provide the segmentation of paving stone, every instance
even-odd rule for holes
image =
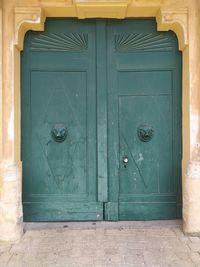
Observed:
[[[189,254],[189,256],[193,263],[197,265],[199,267],[200,267],[200,253],[194,252],[193,252]]]
[[[105,255],[115,255],[119,254],[119,249],[114,247],[109,248],[105,249]]]
[[[182,243],[181,242],[181,241],[177,239],[178,240],[164,240],[163,243],[165,248],[168,248],[174,250],[178,252],[189,252],[190,250],[188,246],[186,244]]]
[[[125,263],[130,264],[138,265],[142,265],[143,264],[144,266],[144,257],[142,252],[135,252],[134,254],[133,252],[131,256],[126,256],[124,257],[125,261]]]
[[[69,223],[73,229],[60,227],[56,224],[57,229],[28,229],[19,244],[0,243],[0,267],[95,267],[200,267],[200,242],[198,237],[189,237],[184,235],[180,226],[176,223],[166,223],[161,227],[158,222],[140,222],[134,226],[129,223],[124,222],[124,224],[117,228],[118,223],[110,223],[108,228],[105,223],[99,228],[97,222],[95,225],[91,224],[92,229],[76,229]],[[47,227],[52,226],[46,224]]]
[[[121,264],[123,265],[119,264],[121,265],[112,264],[108,264],[105,266],[102,267],[145,267],[144,264],[140,265],[136,264],[137,265],[133,264]]]
[[[8,243],[4,242],[0,242],[0,253],[5,252],[7,252],[11,249],[12,245]]]
[[[147,241],[143,242],[137,242],[139,241],[135,240],[135,243],[133,239],[132,242],[126,242],[128,243],[124,244],[124,248],[125,247],[129,249],[144,249],[142,250],[146,249],[146,248],[148,244],[148,243]]]
[[[194,264],[188,261],[172,261],[168,263],[166,263],[166,266],[168,267],[196,267]]]
[[[11,258],[12,256],[12,254],[8,252],[4,252],[0,254],[0,265],[1,263],[0,267],[2,264],[2,267],[7,266],[7,264]]]
[[[147,231],[146,232],[147,237],[157,237],[155,236],[160,237],[176,237],[175,233],[171,230],[173,229],[150,229]]]
[[[172,229],[178,238],[181,242],[181,243],[185,243],[186,244],[190,242],[189,237],[184,234],[182,230],[183,229],[178,228],[174,228]]]
[[[124,257],[121,255],[106,255],[106,258],[105,256],[104,260],[106,264],[113,263],[111,264],[115,263],[120,264],[118,263],[123,264],[124,262]]]
[[[148,267],[163,267],[164,258],[163,255],[163,249],[157,250],[159,249],[155,250],[155,249],[151,251],[147,250],[143,252],[145,266]]]
[[[13,253],[9,259],[9,260],[5,266],[12,267],[25,267],[25,264],[23,262],[24,253],[22,252],[18,253]]]
[[[190,243],[192,244],[188,244],[188,247],[194,252],[199,252],[200,254],[200,243]]]
[[[200,238],[198,237],[189,237],[190,241],[193,243],[200,243]]]

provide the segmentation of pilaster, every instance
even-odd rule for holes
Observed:
[[[3,162],[0,165],[0,176],[1,180],[0,187],[0,240],[7,241],[15,242],[19,241],[23,233],[23,228],[22,221],[23,223],[22,211],[22,207],[21,190],[22,186],[21,181],[22,183],[21,170],[21,163],[14,164]]]

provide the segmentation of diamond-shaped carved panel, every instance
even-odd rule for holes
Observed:
[[[72,103],[67,95],[66,90],[58,89],[54,89],[48,100],[48,104],[46,108],[45,114],[42,116],[42,120],[37,128],[37,137],[42,149],[45,160],[45,177],[46,181],[45,182],[47,187],[53,182],[54,186],[56,186],[58,191],[63,192],[74,192],[78,190],[80,185],[76,172],[78,165],[80,174],[85,172],[84,167],[85,161],[81,157],[81,150],[84,150],[85,139],[84,135],[79,127],[80,123],[75,110]],[[63,125],[67,130],[67,135],[65,140],[60,143],[55,141],[52,137],[52,130],[58,123]]]

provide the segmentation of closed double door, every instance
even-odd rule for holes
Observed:
[[[44,32],[27,32],[25,39],[24,50],[21,55],[22,99],[22,139],[23,183],[23,208],[25,221],[111,220],[142,220],[179,218],[181,209],[181,54],[178,50],[176,36],[171,32],[156,32],[156,22],[152,19],[106,20],[47,19]]]

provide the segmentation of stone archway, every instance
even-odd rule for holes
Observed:
[[[0,58],[2,59],[2,70],[0,73],[2,76],[2,93],[0,99],[2,106],[0,113],[2,119],[0,122],[1,131],[0,140],[1,149],[0,154],[1,159],[0,166],[0,231],[2,240],[18,240],[23,232],[22,216],[21,187],[20,132],[20,52],[23,48],[23,41],[26,31],[31,30],[43,31],[46,17],[77,17],[81,19],[88,18],[118,18],[120,19],[128,17],[156,17],[158,29],[163,31],[172,30],[177,34],[179,42],[179,48],[183,53],[183,159],[182,163],[183,199],[183,210],[184,230],[188,233],[200,233],[200,227],[200,209],[200,170],[199,147],[199,120],[198,89],[200,84],[200,80],[196,77],[199,70],[197,65],[199,54],[198,50],[200,45],[197,34],[198,30],[198,26],[197,5],[195,0],[189,4],[185,1],[135,0],[125,0],[95,1],[87,0],[83,1],[79,0],[70,1],[66,0],[52,1],[45,0],[23,1],[12,0],[7,4],[5,0],[1,9],[4,11],[0,13],[0,26],[3,30],[2,36],[0,36],[1,48]],[[10,23],[12,18],[13,24]]]

